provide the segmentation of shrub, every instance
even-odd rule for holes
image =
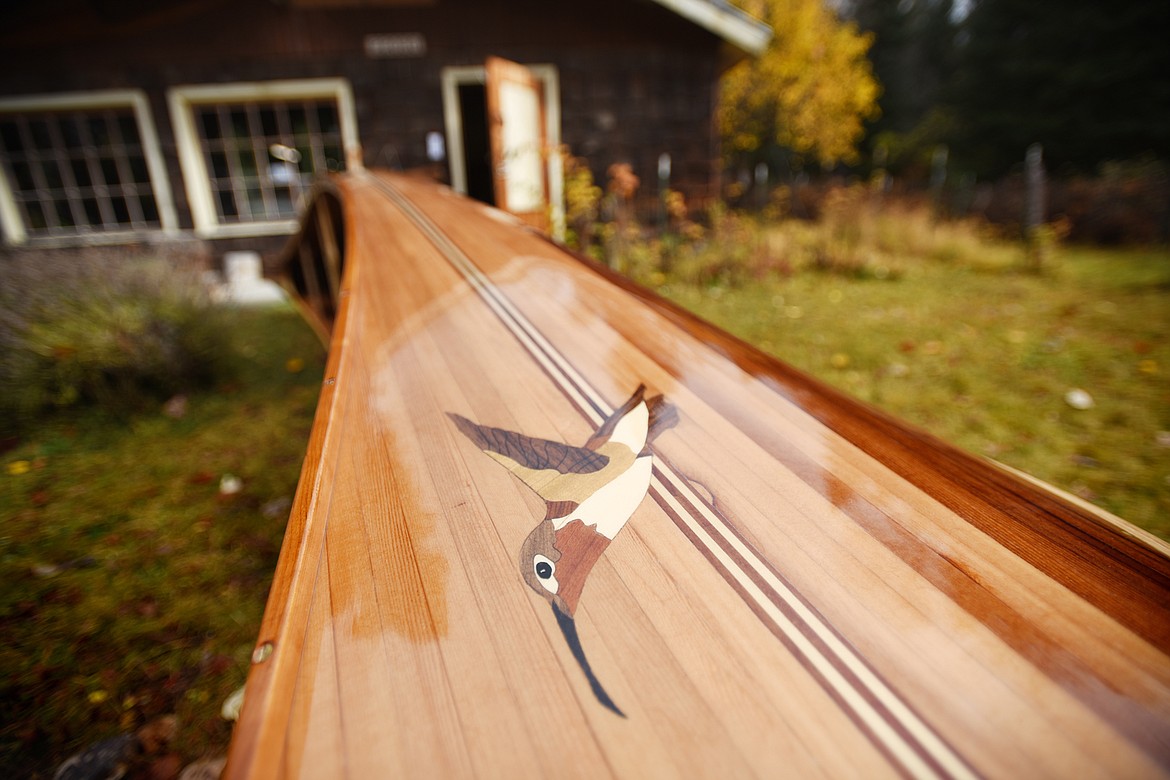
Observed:
[[[792,192],[779,189],[772,203],[758,215],[729,209],[719,202],[707,210],[705,228],[690,222],[671,223],[661,234],[633,231],[620,246],[620,256],[612,264],[641,283],[656,287],[670,281],[699,286],[735,287],[763,279],[811,272],[861,279],[897,281],[916,265],[935,263],[988,272],[1045,271],[1054,264],[1053,253],[1063,235],[1060,225],[1047,225],[1031,247],[1003,239],[979,219],[942,219],[928,200],[880,194],[863,185],[828,187],[818,201],[816,221],[785,216]]]
[[[593,232],[598,218],[602,192],[601,188],[595,185],[593,175],[585,160],[571,155],[566,147],[562,147],[560,151],[563,166],[566,209],[565,217],[567,225],[566,242],[570,247],[586,251],[591,247],[593,240]]]
[[[212,308],[192,262],[109,254],[88,250],[80,253],[56,252],[19,253],[0,258],[0,420],[10,434],[44,411],[82,404],[95,404],[119,413],[181,391],[211,383],[225,374],[230,332],[227,311]]]
[[[1157,160],[1135,160],[1103,164],[1095,176],[1063,176],[1055,173],[1048,181],[1046,210],[1048,218],[1061,223],[1071,242],[1104,245],[1153,245],[1170,240],[1170,164]],[[972,209],[987,220],[1017,234],[1023,234],[1022,218],[1025,212],[1026,185],[1022,175],[1016,174],[982,186]]]

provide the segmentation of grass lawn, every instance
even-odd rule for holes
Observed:
[[[1164,538],[1170,539],[1170,288],[1170,250],[1104,250],[1069,247],[1058,249],[1050,272],[1037,276],[997,266],[901,258],[899,273],[880,278],[809,270],[726,287],[658,278],[657,290],[685,307],[797,367],[972,452],[997,459],[1088,500]],[[1073,389],[1084,390],[1092,399],[1091,409],[1073,408],[1065,397]]]
[[[5,468],[0,473],[0,635],[0,702],[0,764],[18,777],[50,777],[56,764],[80,748],[172,712],[179,718],[178,751],[186,761],[225,751],[231,726],[220,717],[221,703],[244,681],[306,446],[324,363],[324,350],[291,307],[272,311],[239,311],[234,348],[237,371],[231,385],[188,396],[187,411],[180,419],[164,414],[162,404],[119,419],[94,411],[63,414],[38,426],[2,458]],[[239,493],[221,494],[221,480],[227,474],[242,480]]]

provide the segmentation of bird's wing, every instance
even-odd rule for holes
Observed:
[[[481,449],[488,453],[524,480],[524,472],[552,470],[559,473],[589,474],[601,471],[609,462],[608,456],[583,447],[575,447],[552,441],[531,437],[511,431],[479,425],[455,413],[447,413],[459,430]]]
[[[663,395],[657,395],[646,399],[648,410],[648,432],[646,442],[646,448],[663,432],[677,425],[679,421],[679,414],[677,408],[671,403],[667,401]]]
[[[642,402],[646,388],[644,384],[639,385],[629,399],[620,407],[615,410],[602,424],[586,443],[585,447],[589,449],[596,449],[608,441],[619,422],[630,412]]]
[[[640,384],[628,400],[611,414],[585,444],[586,448],[596,450],[611,440],[621,423],[642,403],[646,404],[648,414],[647,429],[644,434],[635,436],[643,442],[635,446],[644,453],[656,437],[666,430],[676,425],[679,419],[676,407],[667,401],[662,394],[645,398],[646,385]]]

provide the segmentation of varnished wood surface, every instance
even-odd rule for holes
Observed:
[[[1170,777],[1170,564],[1165,545],[987,462],[971,458],[836,393],[606,272],[572,256],[502,214],[430,184],[398,176],[361,173],[343,178],[321,197],[342,220],[340,259],[319,248],[321,274],[341,267],[338,299],[308,306],[332,338],[325,383],[229,760],[229,777],[1116,777]],[[652,436],[653,471],[648,494],[592,565],[572,617],[591,672],[615,707],[605,706],[519,556],[551,507],[486,447],[510,437],[474,433],[472,424],[581,448],[641,383],[677,408],[678,422]]]

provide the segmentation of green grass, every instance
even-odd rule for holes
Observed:
[[[1170,249],[1116,250],[1060,248],[1043,275],[1022,273],[1009,260],[954,262],[900,253],[896,275],[802,271],[787,276],[774,274],[736,285],[686,282],[660,275],[652,280],[665,296],[789,363],[973,453],[997,459],[1088,500],[1164,538],[1170,539],[1170,380]],[[1091,409],[1073,409],[1064,397],[1074,387],[1087,391],[1095,401]]]
[[[167,713],[176,713],[180,726],[177,748],[186,760],[225,750],[231,728],[218,714],[223,700],[244,681],[307,441],[325,357],[319,341],[291,309],[238,312],[232,358],[239,365],[230,386],[190,395],[186,414],[178,420],[163,413],[162,405],[115,418],[96,410],[68,412],[36,424],[17,447],[3,454],[0,475],[0,635],[0,697],[5,711],[0,726],[0,763],[18,776],[46,776],[71,752]],[[225,473],[240,477],[244,488],[236,495],[220,496],[219,483]]]

